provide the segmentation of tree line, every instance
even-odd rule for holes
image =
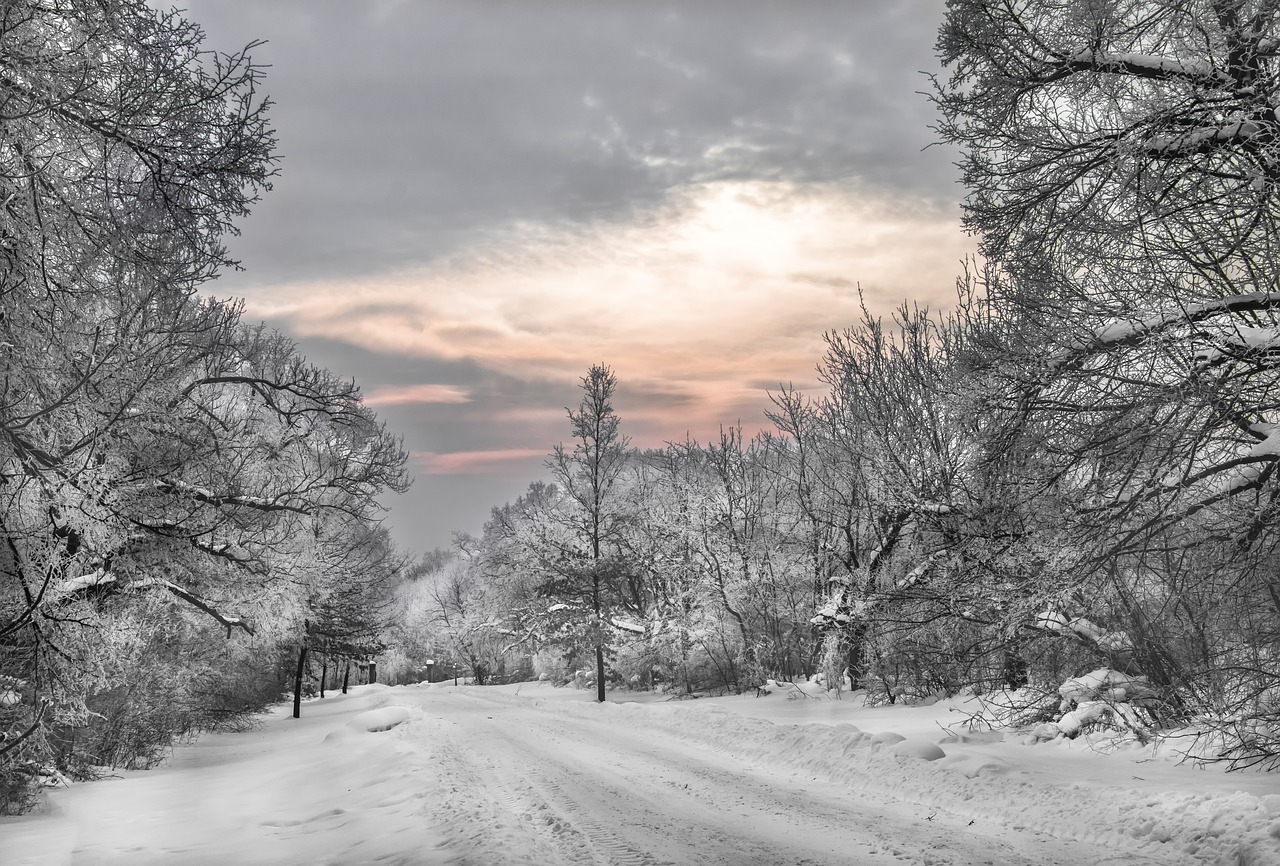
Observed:
[[[204,49],[201,29],[176,11],[157,11],[135,0],[20,2],[0,6],[0,612],[0,812],[22,810],[49,775],[91,776],[102,766],[145,766],[163,757],[175,738],[212,727],[242,724],[280,694],[298,645],[351,660],[380,651],[390,589],[402,563],[377,519],[380,493],[405,488],[404,451],[361,400],[357,385],[307,362],[288,339],[243,319],[240,305],[199,293],[231,261],[222,241],[269,186],[276,170],[275,141],[252,48],[228,55]]]
[[[683,694],[709,688],[757,689],[769,679],[822,676],[889,702],[941,692],[1018,690],[1005,720],[1043,721],[1063,714],[1063,681],[1095,669],[1104,674],[1110,721],[1142,737],[1187,724],[1199,731],[1201,752],[1239,765],[1275,765],[1280,751],[1280,490],[1278,185],[1280,181],[1280,4],[1267,0],[1054,2],[955,0],[937,40],[946,75],[932,81],[941,137],[962,150],[965,224],[980,240],[981,257],[960,276],[956,303],[943,313],[908,306],[827,335],[820,394],[772,393],[771,430],[750,436],[731,426],[710,442],[677,441],[654,451],[629,448],[612,407],[617,378],[601,364],[584,376],[582,405],[568,412],[573,445],[555,448],[546,479],[493,513],[482,534],[418,566],[402,594],[410,619],[436,630],[431,649],[479,680],[532,673],[585,685],[659,685]]]

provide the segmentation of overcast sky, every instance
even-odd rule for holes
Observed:
[[[454,530],[478,532],[489,511],[544,476],[543,459],[569,432],[564,407],[577,404],[579,379],[593,362],[609,363],[620,378],[616,408],[636,446],[716,437],[721,425],[766,426],[767,391],[786,381],[814,391],[823,333],[855,322],[859,285],[873,310],[886,311],[904,299],[948,304],[961,260],[974,245],[960,230],[955,152],[932,146],[933,108],[923,96],[944,0],[689,0],[680,3],[649,0],[187,0],[188,17],[206,27],[209,47],[230,51],[258,38],[282,157],[280,178],[229,245],[246,270],[224,275],[210,290],[245,299],[246,312],[293,337],[312,361],[358,380],[367,398],[412,452],[413,490],[387,500],[391,530],[411,552],[447,545]]]

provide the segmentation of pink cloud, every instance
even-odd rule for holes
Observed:
[[[507,471],[510,463],[549,455],[551,448],[542,449],[506,449],[442,453],[422,451],[411,451],[410,455],[424,474],[432,475],[457,474],[497,474]]]
[[[592,362],[607,362],[619,376],[618,412],[635,445],[655,448],[668,439],[716,437],[721,424],[762,425],[767,389],[785,381],[818,394],[826,390],[814,372],[826,349],[822,334],[859,322],[865,304],[877,314],[888,314],[906,297],[943,309],[951,304],[961,260],[973,252],[974,241],[961,230],[957,209],[899,196],[890,198],[850,183],[725,182],[686,186],[632,221],[569,227],[518,222],[450,258],[418,269],[324,283],[278,285],[261,289],[248,301],[251,315],[287,322],[292,334],[342,341],[382,355],[444,360],[531,383],[574,384]],[[562,404],[536,411],[519,399],[511,410],[448,385],[373,388],[368,401],[377,407],[411,402],[468,403],[468,420],[500,417],[513,422],[506,445],[550,445],[570,435]],[[430,473],[501,472],[501,457],[445,454],[421,458]]]
[[[364,395],[364,402],[371,406],[384,406],[429,403],[437,404],[444,403],[451,404],[466,403],[472,401],[468,391],[457,386],[437,384],[419,384],[404,386],[387,386],[374,388]]]

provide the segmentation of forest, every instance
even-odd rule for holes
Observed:
[[[819,394],[778,387],[764,432],[727,422],[716,439],[634,449],[613,403],[626,386],[604,362],[589,369],[541,480],[496,509],[482,532],[412,562],[379,523],[379,496],[407,485],[406,453],[348,380],[310,364],[287,338],[245,319],[237,302],[211,298],[208,283],[232,262],[223,242],[271,184],[278,160],[254,44],[232,55],[207,51],[198,25],[132,0],[19,2],[0,7],[0,810],[22,812],[47,780],[157,763],[175,741],[203,730],[238,728],[291,689],[337,687],[355,664],[395,683],[460,676],[479,684],[537,678],[593,690],[664,689],[675,697],[726,691],[748,694],[803,677],[889,703],[967,691],[987,695],[994,723],[1029,727],[1047,740],[1108,724],[1144,741],[1192,725],[1209,754],[1237,768],[1280,764],[1280,563],[1276,466],[1280,456],[1280,254],[1280,14],[1272,0],[1189,0],[1175,3],[952,0],[937,44],[947,75],[931,82],[940,139],[961,148],[966,225],[982,242],[947,310],[904,307],[827,334]]]
[[[280,697],[299,644],[362,660],[380,648],[385,593],[402,565],[378,517],[377,495],[407,483],[401,445],[362,403],[356,384],[307,363],[288,339],[243,320],[239,305],[197,293],[229,260],[222,240],[272,182],[274,140],[259,86],[262,71],[247,53],[209,54],[196,24],[138,3],[23,3],[0,8],[0,294],[0,536],[0,811],[22,811],[44,780],[91,777],[110,767],[146,767],[164,758],[174,740],[200,730],[250,724],[252,714]]]
[[[748,436],[739,423],[723,427],[717,440],[632,449],[612,402],[622,383],[604,363],[591,367],[544,479],[494,512],[483,533],[414,565],[402,590],[405,634],[433,635],[429,648],[396,642],[394,670],[414,677],[424,650],[479,681],[536,676],[586,687],[662,688],[685,696],[706,689],[756,690],[773,680],[820,677],[832,688],[865,689],[872,700],[894,702],[970,690],[991,694],[994,721],[1035,727],[1046,739],[1108,724],[1144,740],[1194,724],[1208,753],[1233,766],[1276,766],[1280,743],[1280,585],[1277,579],[1277,363],[1280,359],[1277,199],[1279,171],[1276,4],[1233,2],[952,2],[937,46],[950,77],[932,82],[941,138],[962,147],[966,225],[980,237],[982,258],[961,275],[954,307],[937,312],[906,304],[888,320],[874,315],[829,335],[818,368],[826,392],[807,395],[785,386],[770,395],[772,429]]]

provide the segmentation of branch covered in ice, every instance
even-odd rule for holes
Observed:
[[[258,496],[231,494],[216,494],[207,489],[178,480],[156,480],[155,485],[156,489],[168,493],[182,493],[198,501],[218,507],[228,505],[240,506],[262,511],[285,511],[300,514],[308,514],[306,509],[269,500]]]
[[[1230,296],[1202,303],[1186,305],[1177,309],[1162,311],[1144,318],[1110,323],[1071,345],[1050,360],[1048,369],[1055,372],[1080,362],[1090,355],[1117,348],[1135,345],[1152,336],[1179,325],[1196,323],[1219,315],[1280,309],[1280,292],[1255,292]]]
[[[242,628],[246,633],[251,635],[255,633],[251,625],[242,618],[237,616],[223,614],[215,608],[211,604],[194,593],[169,581],[156,581],[160,586],[172,594],[204,612],[226,627],[229,638],[232,627]]]
[[[145,578],[121,584],[114,573],[101,567],[92,572],[63,581],[54,587],[50,600],[55,602],[76,593],[95,588],[128,589],[144,589],[158,586],[209,615],[228,629],[228,636],[232,627],[240,628],[250,635],[255,634],[252,626],[241,617],[225,614],[215,608],[212,604],[195,593],[169,581],[158,578]]]
[[[1130,52],[1110,52],[1094,50],[1085,50],[1064,58],[1055,66],[1064,72],[1093,71],[1124,74],[1153,79],[1179,79],[1226,86],[1231,85],[1231,79],[1225,72],[1214,67],[1212,63],[1198,58],[1184,59]]]
[[[630,621],[617,618],[610,618],[610,624],[614,627],[627,632],[643,635],[646,632],[644,626]]]
[[[54,586],[49,598],[50,602],[56,602],[78,592],[84,591],[91,588],[107,586],[116,582],[115,575],[101,567],[92,572],[62,581]]]

